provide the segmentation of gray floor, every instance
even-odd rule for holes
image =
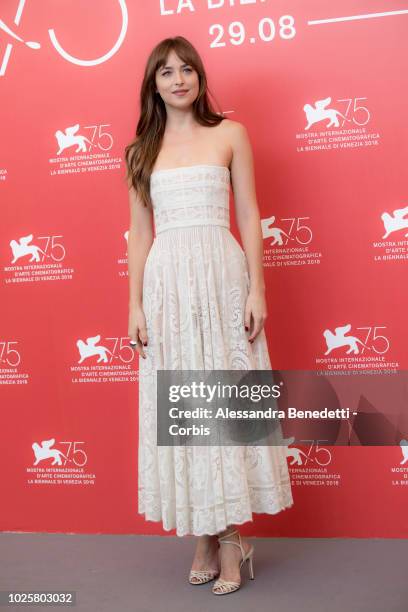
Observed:
[[[243,570],[243,585],[237,593],[218,597],[211,593],[211,583],[192,587],[186,580],[193,553],[194,539],[189,537],[39,534],[1,533],[0,538],[2,556],[0,572],[0,590],[74,590],[78,594],[76,607],[36,606],[32,610],[55,610],[72,609],[89,612],[167,611],[207,610],[289,612],[300,610],[308,612],[408,612],[407,540],[319,539],[251,539],[255,546],[254,563],[255,580],[251,581]],[[23,610],[24,606],[8,606],[4,610]]]

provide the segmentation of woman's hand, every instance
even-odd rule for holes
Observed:
[[[147,358],[142,345],[146,346],[148,342],[145,314],[142,307],[135,307],[129,309],[129,316],[128,335],[131,341],[138,343],[135,345],[131,345],[143,358]]]
[[[249,292],[246,302],[244,320],[245,328],[251,332],[248,340],[252,343],[262,329],[267,316],[267,309],[264,289],[260,289],[252,288]],[[251,318],[251,314],[252,316],[253,327],[250,330]]]

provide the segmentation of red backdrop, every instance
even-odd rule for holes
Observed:
[[[160,524],[147,523],[137,512],[138,356],[131,353],[127,339],[128,289],[126,234],[129,220],[123,149],[133,136],[139,112],[138,95],[147,56],[159,39],[180,34],[190,39],[203,57],[211,89],[227,117],[245,123],[253,143],[258,201],[264,229],[264,261],[269,315],[266,328],[272,364],[276,369],[355,368],[406,368],[407,256],[407,180],[406,75],[408,3],[395,0],[334,1],[312,0],[237,1],[117,0],[2,0],[0,15],[1,159],[0,163],[2,292],[1,349],[3,492],[0,529],[7,531],[45,531],[103,533],[162,533]],[[408,464],[404,466],[404,444],[386,447],[328,447],[323,456],[314,447],[301,465],[290,465],[295,506],[275,516],[260,515],[246,528],[249,535],[407,537],[406,508],[408,489]],[[324,330],[345,338],[330,353]],[[350,353],[350,336],[359,338],[366,345]]]

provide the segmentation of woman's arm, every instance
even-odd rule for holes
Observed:
[[[128,264],[129,286],[129,326],[128,333],[131,340],[138,342],[136,348],[143,357],[144,355],[140,342],[147,343],[146,323],[143,308],[143,284],[144,268],[146,259],[154,239],[153,230],[153,216],[151,208],[143,206],[132,185],[129,189],[130,223],[128,238]]]
[[[233,121],[230,125],[230,141],[233,153],[231,168],[232,185],[237,223],[241,237],[248,265],[250,280],[250,288],[245,310],[245,326],[250,332],[248,340],[252,343],[260,332],[267,317],[267,309],[265,295],[265,284],[263,266],[263,243],[261,221],[256,196],[252,149],[246,128],[238,122]]]

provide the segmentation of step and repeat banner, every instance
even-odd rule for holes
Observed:
[[[162,534],[161,523],[147,522],[137,513],[138,357],[129,346],[127,246],[129,211],[123,148],[133,139],[139,112],[139,90],[148,54],[161,39],[181,34],[190,40],[204,59],[210,90],[226,117],[245,124],[253,146],[258,204],[261,210],[268,309],[266,330],[273,369],[299,370],[400,372],[408,367],[406,334],[408,234],[407,134],[406,117],[408,90],[405,76],[408,47],[408,0],[333,1],[313,0],[60,0],[2,0],[0,10],[1,157],[0,161],[2,310],[0,346],[2,486],[1,531]],[[287,454],[295,503],[291,509],[273,516],[259,515],[246,528],[248,535],[322,537],[407,537],[408,466],[407,403],[389,406],[384,425],[390,433],[387,444],[332,446],[321,440],[303,440],[299,445],[286,424]],[[353,410],[382,414],[384,399],[356,390]],[[238,239],[231,192],[232,231]],[[361,435],[349,420],[350,440]]]

